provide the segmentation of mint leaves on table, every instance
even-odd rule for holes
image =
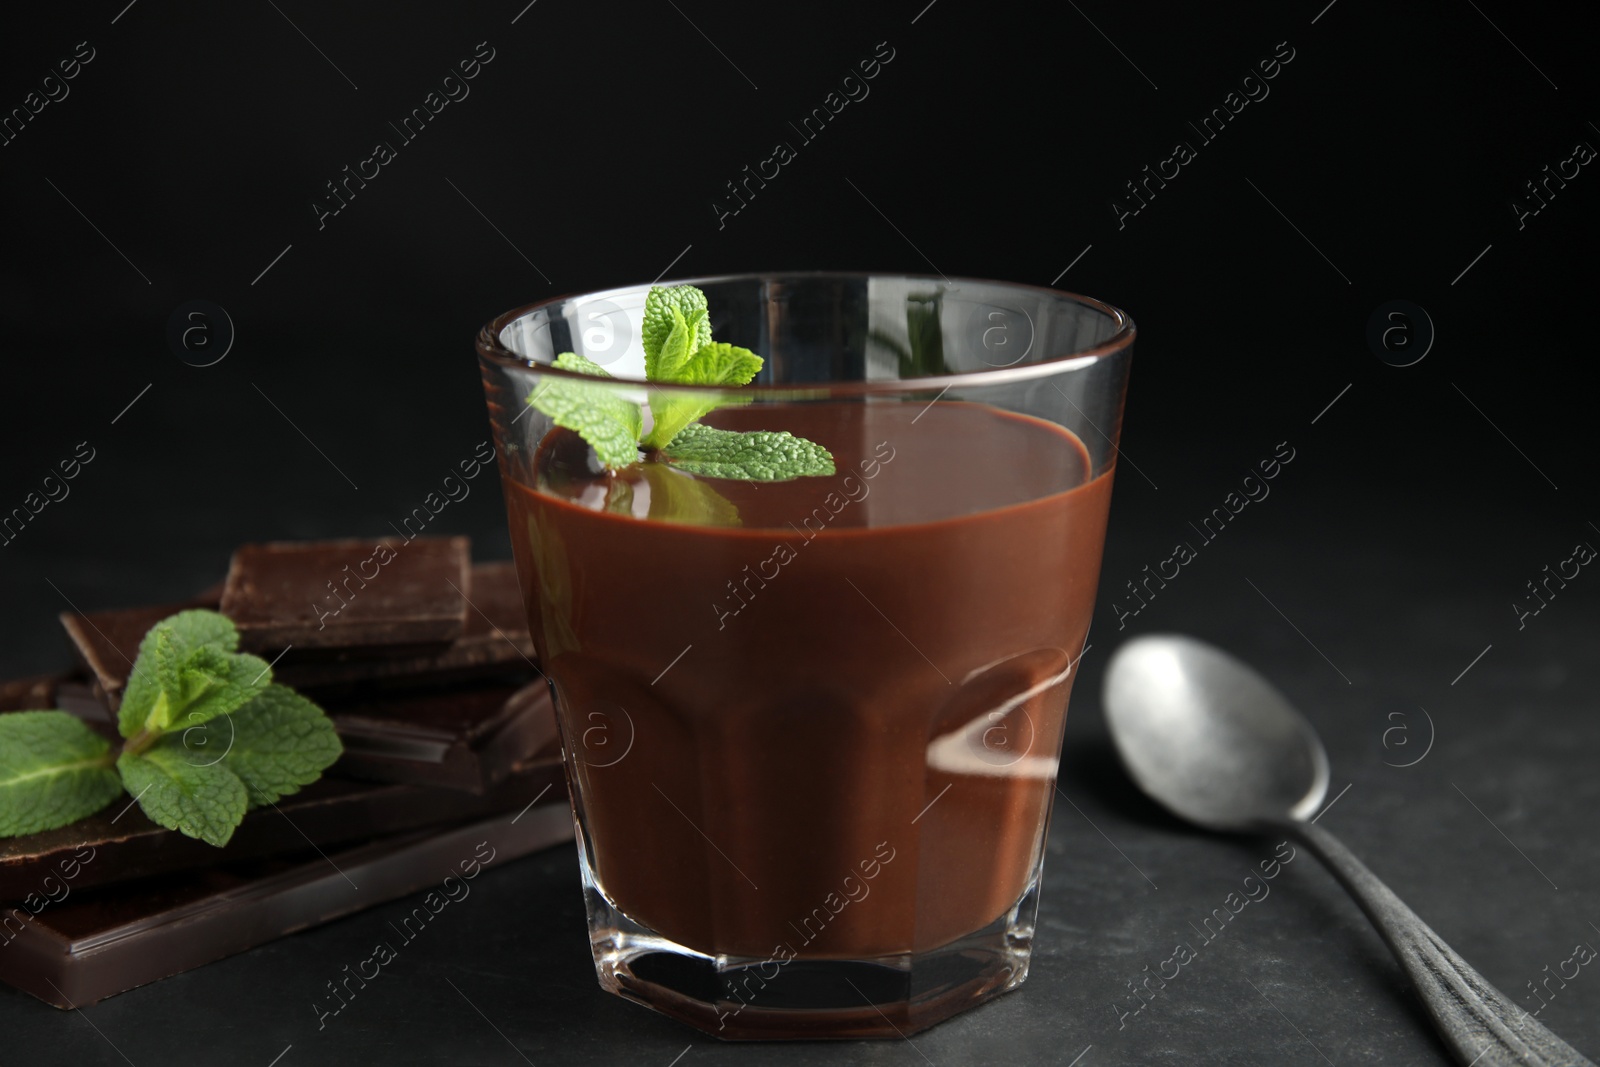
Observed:
[[[24,711],[0,715],[0,837],[27,834],[71,823],[111,803],[122,791],[121,781],[109,764],[110,744],[80,720],[60,711]]]
[[[215,845],[225,845],[248,808],[247,791],[239,778],[222,765],[193,762],[183,747],[166,739],[143,754],[135,755],[125,750],[117,760],[117,769],[127,790],[136,797],[143,811],[153,822]]]
[[[238,708],[271,684],[268,664],[257,657],[236,653],[239,637],[231,621],[216,612],[193,610],[178,613],[152,627],[142,640],[119,712],[119,733],[131,738],[141,729],[160,735],[181,720],[186,728]]]
[[[153,822],[218,846],[226,844],[248,809],[273,802],[316,780],[343,750],[330,719],[315,704],[271,680],[271,667],[259,658],[238,652],[238,632],[227,618],[213,611],[183,611],[153,626],[142,641],[117,719],[124,743],[119,753],[82,721],[62,711],[29,711],[0,714],[0,837],[31,833],[69,824],[106,807],[126,789]]]
[[[272,685],[247,705],[247,713],[232,715],[232,733],[207,725],[207,742],[228,750],[220,763],[238,777],[245,789],[250,808],[271,803],[316,780],[327,766],[337,759],[343,749],[329,719],[317,705],[285,686]],[[197,749],[197,739],[190,737],[187,747]]]
[[[705,294],[694,286],[656,287],[648,291],[641,330],[647,381],[705,386],[707,391],[649,390],[652,428],[645,434],[639,405],[606,387],[547,377],[527,400],[558,425],[580,434],[606,468],[616,470],[639,462],[641,448],[647,461],[663,461],[695,475],[744,480],[773,481],[834,474],[833,458],[826,448],[783,431],[726,432],[699,425],[699,420],[717,407],[739,402],[725,391],[751,382],[765,361],[746,348],[712,341]],[[556,358],[555,368],[599,378],[611,377],[602,367],[569,351]]]

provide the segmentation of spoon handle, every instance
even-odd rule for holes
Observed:
[[[1495,988],[1456,953],[1331,833],[1313,824],[1294,822],[1288,829],[1316,855],[1353,896],[1399,960],[1441,1034],[1461,1064],[1479,1067],[1596,1067],[1592,1063]]]

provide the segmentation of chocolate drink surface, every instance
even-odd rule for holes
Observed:
[[[1111,471],[1094,478],[1083,444],[1055,424],[973,403],[836,402],[724,409],[706,420],[722,429],[790,430],[833,453],[837,474],[776,483],[693,478],[654,462],[608,476],[592,473],[583,443],[562,429],[547,436],[533,462],[540,488],[504,484],[533,640],[555,691],[572,784],[595,882],[622,913],[698,953],[764,957],[783,944],[805,958],[874,957],[941,947],[991,923],[1015,905],[1036,873],[1072,675],[1090,623],[1111,489]]]

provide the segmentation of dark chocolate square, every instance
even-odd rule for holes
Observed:
[[[360,689],[374,689],[482,678],[508,672],[516,674],[537,670],[515,565],[507,561],[474,564],[472,568],[466,622],[461,636],[445,648],[374,657],[300,657],[292,650],[275,667],[275,679],[296,689],[313,690],[313,698]]]
[[[268,543],[242,546],[234,554],[222,596],[221,609],[239,628],[242,649],[272,655],[289,646],[299,649],[376,648],[449,643],[462,635],[469,611],[466,598],[471,595],[469,542],[465,537]]]

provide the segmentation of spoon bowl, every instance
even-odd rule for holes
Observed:
[[[1122,644],[1109,664],[1103,698],[1113,740],[1127,769],[1142,790],[1180,818],[1214,830],[1244,831],[1287,818],[1303,821],[1319,807],[1328,789],[1329,767],[1325,749],[1313,729],[1280,692],[1246,664],[1203,642],[1180,635],[1145,635]]]
[[[1400,961],[1456,1062],[1471,1067],[1596,1067],[1474,970],[1327,829],[1308,819],[1326,796],[1330,770],[1326,753],[1313,729],[1280,692],[1246,664],[1205,643],[1180,635],[1150,635],[1127,641],[1111,659],[1104,688],[1104,704],[1112,738],[1129,773],[1142,790],[1180,818],[1217,831],[1285,833],[1316,855],[1356,900]]]

